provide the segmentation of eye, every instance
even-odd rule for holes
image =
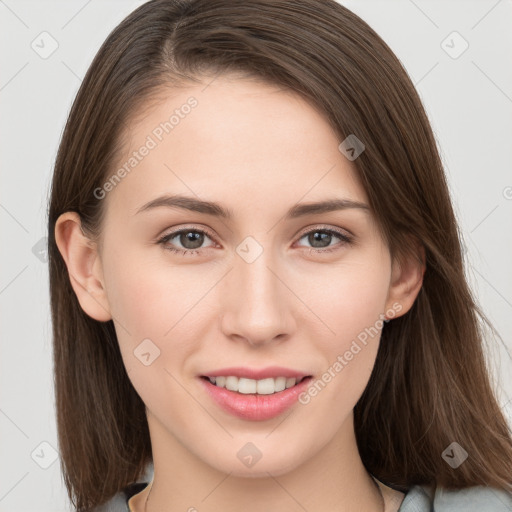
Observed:
[[[205,238],[212,239],[213,235],[207,231],[202,229],[183,228],[167,234],[160,238],[157,243],[163,245],[165,249],[183,256],[188,255],[195,255],[199,253],[201,249],[208,249],[214,246],[214,244],[202,248]],[[307,238],[307,240],[311,245],[308,252],[323,253],[328,253],[339,249],[346,244],[351,244],[353,241],[351,237],[338,230],[323,228],[316,228],[302,234],[299,239]],[[336,245],[330,243],[336,238],[342,241]],[[174,247],[179,243],[181,247]]]
[[[351,237],[338,230],[323,228],[317,228],[306,232],[298,239],[300,240],[306,237],[311,246],[309,252],[322,253],[328,253],[340,249],[343,245],[353,243],[352,237]],[[332,245],[331,242],[336,238],[340,239],[343,242]]]
[[[158,243],[162,244],[166,250],[183,255],[183,256],[188,254],[193,255],[198,253],[203,243],[205,238],[211,238],[211,236],[206,230],[198,229],[184,228],[165,235],[158,240]],[[180,243],[182,248],[173,247],[170,242],[177,239],[173,244]]]

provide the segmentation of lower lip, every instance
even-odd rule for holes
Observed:
[[[200,378],[207,392],[220,407],[233,415],[245,420],[258,421],[268,420],[278,416],[291,407],[298,399],[298,397],[307,387],[312,378],[308,376],[298,384],[279,392],[269,395],[247,394],[243,394],[231,391],[217,386],[211,383],[208,379]]]

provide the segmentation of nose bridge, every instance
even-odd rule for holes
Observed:
[[[265,248],[249,236],[236,249],[237,254],[234,255],[234,267],[229,277],[228,289],[229,299],[225,303],[225,307],[223,313],[225,334],[231,336],[236,335],[244,338],[252,344],[260,344],[270,342],[278,336],[289,334],[291,326],[291,313],[289,308],[290,304],[286,296],[286,288],[278,277],[279,273],[279,262],[270,247]]]

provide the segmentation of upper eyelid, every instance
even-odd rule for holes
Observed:
[[[215,235],[208,229],[203,227],[199,227],[185,226],[186,227],[176,229],[163,234],[158,236],[156,240],[161,240],[168,237],[172,238],[183,232],[193,231],[202,232],[209,236],[212,240],[216,239]]]
[[[342,234],[347,237],[351,238],[355,236],[354,234],[345,228],[335,227],[327,225],[317,224],[319,225],[315,225],[309,226],[300,231],[296,236],[298,236],[301,238],[306,234],[310,233],[312,231],[331,231],[335,233]]]

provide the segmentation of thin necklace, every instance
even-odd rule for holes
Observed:
[[[378,490],[381,498],[382,508],[382,512],[385,512],[385,502],[383,494],[379,484],[378,483],[372,474],[372,479]],[[154,480],[153,480],[150,485],[150,489],[147,496],[145,501],[144,512],[147,512],[147,504],[151,493]]]

